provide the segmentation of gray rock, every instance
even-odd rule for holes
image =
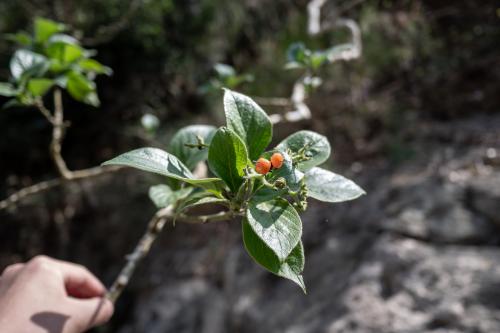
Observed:
[[[469,192],[469,203],[471,208],[478,213],[496,224],[500,225],[500,172],[496,172],[489,175],[475,178],[471,181],[468,188]]]

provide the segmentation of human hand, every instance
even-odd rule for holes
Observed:
[[[112,302],[103,297],[106,290],[100,281],[83,266],[57,260],[43,256],[38,256],[24,264],[15,264],[7,267],[0,277],[0,332],[11,333],[79,333],[107,322],[112,315],[114,310]]]

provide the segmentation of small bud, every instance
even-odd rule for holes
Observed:
[[[268,160],[264,158],[259,158],[256,163],[255,168],[255,169],[257,173],[265,175],[266,174],[270,171],[271,167],[271,162]]]
[[[284,158],[282,154],[280,153],[274,153],[271,157],[271,161],[273,168],[278,169],[282,167],[284,160]]]
[[[277,179],[274,184],[277,188],[282,189],[286,187],[286,182],[285,178],[281,177]]]

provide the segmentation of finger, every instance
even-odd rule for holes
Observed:
[[[114,311],[114,306],[112,302],[105,297],[96,297],[89,299],[74,299],[70,300],[71,307],[74,311],[74,316],[76,321],[78,321],[77,325],[85,330],[89,329],[93,327],[101,325],[109,321]]]
[[[31,260],[26,266],[31,267],[36,271],[41,269],[53,271],[61,275],[63,280],[66,293],[70,296],[78,298],[88,298],[101,296],[105,293],[106,289],[98,279],[83,266],[55,259],[45,256],[37,256]]]
[[[7,280],[9,280],[15,277],[25,265],[21,263],[15,263],[17,264],[10,265],[5,268],[1,275],[1,277]]]
[[[106,289],[102,283],[87,269],[83,266],[67,262],[54,259],[51,259],[56,267],[61,273],[63,277],[67,294],[72,297],[79,298],[86,298],[99,297],[105,294]]]

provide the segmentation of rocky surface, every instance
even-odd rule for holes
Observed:
[[[356,173],[346,174],[366,187],[368,195],[357,201],[335,205],[325,205],[314,201],[304,217],[306,260],[305,279],[309,293],[305,295],[291,283],[274,277],[256,266],[243,251],[237,222],[202,227],[178,226],[159,241],[147,263],[124,297],[135,301],[117,307],[118,316],[133,309],[133,314],[125,318],[120,333],[200,332],[204,333],[247,332],[327,333],[426,332],[500,332],[500,168],[497,155],[500,151],[499,119],[479,120],[442,125],[423,136],[421,141],[415,143],[416,158],[400,165],[355,165]]]

